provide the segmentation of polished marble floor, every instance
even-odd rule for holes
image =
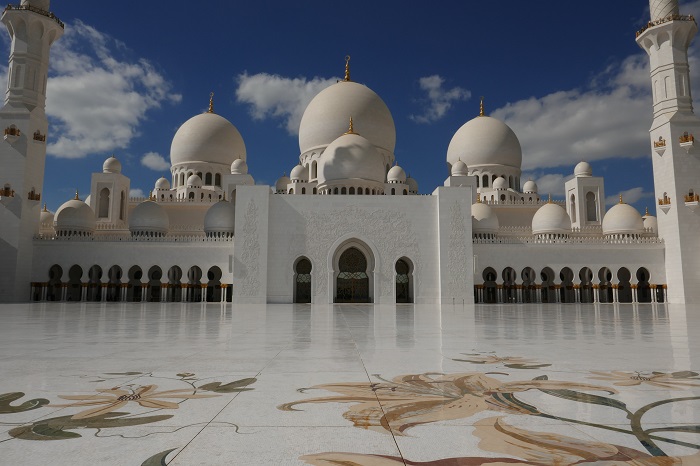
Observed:
[[[503,306],[367,305],[278,305],[44,303],[0,306],[0,465],[16,465],[396,465],[472,466],[491,464],[563,465],[574,464],[654,465],[700,465],[700,308],[657,305],[518,305]]]

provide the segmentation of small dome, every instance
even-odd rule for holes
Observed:
[[[535,195],[538,191],[538,187],[537,184],[533,181],[532,180],[528,180],[523,186],[523,192],[526,193],[535,193]]]
[[[656,217],[651,215],[647,212],[645,216],[642,217],[643,221],[644,228],[646,229],[650,229],[652,233],[657,234],[658,234],[658,221]]]
[[[156,181],[155,186],[155,190],[170,190],[170,183],[165,177],[161,177]]]
[[[460,160],[458,160],[452,167],[451,171],[451,175],[454,176],[467,176],[468,174],[468,168],[467,164],[466,164]]]
[[[287,185],[291,183],[291,179],[285,175],[284,175],[278,179],[275,185],[275,188],[277,192],[286,192],[287,190]]]
[[[292,169],[290,175],[290,179],[293,181],[304,182],[308,182],[308,170],[303,166],[299,164]]]
[[[44,206],[44,210],[41,211],[40,216],[40,231],[43,232],[50,231],[54,229],[54,214],[46,209],[46,206]]]
[[[497,177],[493,182],[493,186],[492,184],[493,189],[499,190],[503,190],[508,189],[508,183],[506,179],[502,177]]]
[[[247,164],[245,160],[239,158],[239,159],[234,160],[232,164],[231,165],[231,174],[245,175],[248,174],[248,168]]]
[[[604,235],[621,234],[642,234],[644,231],[644,222],[640,214],[635,208],[628,204],[620,202],[608,210],[603,219],[602,227]]]
[[[409,176],[406,180],[406,183],[408,186],[409,193],[417,194],[418,192],[418,185],[417,181],[413,178]]]
[[[94,213],[90,207],[84,202],[78,199],[72,199],[61,205],[54,215],[55,229],[60,232],[63,231],[70,232],[74,231],[91,233],[95,230],[96,222]]]
[[[478,202],[472,205],[472,223],[473,233],[483,233],[494,234],[498,233],[499,227],[499,221],[497,216],[492,208],[485,204],[480,202]]]
[[[236,127],[224,118],[214,113],[204,113],[195,116],[186,121],[177,131],[172,141],[170,154],[171,164],[174,166],[178,164],[195,162],[214,163],[230,166],[235,159],[246,159],[246,148],[242,137]]]
[[[204,219],[204,230],[207,235],[223,233],[228,236],[232,236],[234,232],[235,222],[235,210],[234,205],[230,202],[222,200],[216,203],[209,208]]]
[[[391,167],[387,175],[387,181],[390,183],[406,183],[406,173],[400,166],[396,165]]]
[[[189,177],[188,178],[186,184],[187,187],[200,188],[202,187],[202,182],[201,178],[197,175],[194,174]]]
[[[162,206],[155,202],[151,201],[146,201],[137,205],[130,214],[129,223],[129,228],[132,234],[149,233],[154,233],[159,235],[163,235],[167,234],[169,227],[169,218]]]
[[[314,97],[305,110],[299,126],[299,144],[302,155],[311,149],[329,145],[347,130],[348,120],[351,116],[355,122],[355,130],[364,136],[374,145],[389,152],[393,153],[396,140],[396,131],[392,116],[387,106],[378,95],[366,86],[350,81],[341,81],[323,90]]]
[[[486,165],[502,165],[520,169],[522,162],[522,150],[518,139],[513,130],[500,120],[487,116],[479,116],[465,123],[454,135],[449,145],[447,153],[447,161],[451,166],[461,160],[470,167]]]
[[[571,220],[565,209],[559,205],[550,202],[539,208],[533,217],[532,222],[532,232],[534,235],[541,234],[567,234],[571,232]]]
[[[372,143],[367,139],[355,133],[349,133],[341,136],[334,140],[326,149],[321,156],[318,168],[318,181],[319,185],[329,181],[355,179],[361,179],[383,183],[385,179],[385,168],[382,157]]]
[[[574,171],[574,175],[577,177],[588,177],[592,176],[592,168],[590,164],[584,161],[582,161],[575,166]]]
[[[118,159],[117,160],[114,156],[110,156],[112,157],[107,158],[103,164],[103,173],[114,173],[119,174],[122,170],[122,166]]]

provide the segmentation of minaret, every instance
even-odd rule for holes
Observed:
[[[20,5],[8,5],[2,15],[2,21],[8,29],[12,41],[10,50],[7,88],[3,106],[0,110],[0,129],[5,135],[0,145],[0,301],[25,301],[29,299],[32,264],[33,236],[38,233],[44,173],[48,124],[45,112],[45,102],[50,46],[63,34],[64,26],[49,9],[50,0],[22,0]]]
[[[651,144],[659,233],[665,243],[666,282],[668,286],[668,302],[700,302],[700,244],[698,237],[700,230],[700,212],[687,197],[691,193],[700,192],[700,140],[696,143],[693,134],[700,136],[700,119],[694,114],[690,86],[688,58],[688,48],[698,29],[695,19],[691,16],[679,14],[678,0],[650,0],[651,21],[637,35],[637,43],[649,54],[653,101],[653,121],[650,131]]]

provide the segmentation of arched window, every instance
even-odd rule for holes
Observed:
[[[217,173],[215,176],[215,184],[217,187],[221,187],[221,174]]]
[[[586,213],[587,221],[598,221],[597,212],[597,208],[596,197],[593,192],[588,192],[586,195]]]
[[[307,188],[303,187],[301,189],[301,194],[306,194],[306,189]]]
[[[206,173],[205,178],[205,185],[210,186],[212,185],[212,173]]]
[[[350,187],[349,190],[349,194],[354,195],[355,193],[355,189],[354,187]]]
[[[312,277],[311,273],[312,269],[312,264],[307,258],[303,257],[298,259],[295,266],[295,290],[294,303],[311,303],[311,283]]]
[[[571,193],[570,200],[570,204],[571,220],[574,224],[577,220],[577,215],[576,208],[575,195]]]
[[[120,203],[120,213],[119,217],[121,221],[125,219],[125,199],[126,195],[124,191],[121,192]]]
[[[488,175],[483,175],[482,180],[482,184],[485,188],[489,187],[489,179]]]
[[[311,171],[310,178],[312,179],[316,179],[317,177],[317,161],[313,161],[311,165]]]
[[[104,188],[99,192],[98,209],[98,218],[108,218],[109,216],[110,195],[110,191],[108,188]]]
[[[341,190],[341,194],[347,194],[347,190],[346,187],[342,187]]]
[[[391,190],[391,195],[395,195],[395,188],[392,187]]]

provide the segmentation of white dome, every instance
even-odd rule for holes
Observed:
[[[395,146],[396,138],[394,121],[388,108],[379,96],[366,86],[350,81],[341,81],[325,89],[315,96],[306,108],[301,121],[299,131],[299,144],[302,155],[311,149],[328,145],[341,135],[347,131],[349,118],[353,118],[355,131],[361,134],[376,146],[393,153]]]
[[[161,177],[156,181],[155,185],[155,189],[158,190],[170,190],[170,183],[165,177]]]
[[[210,207],[207,212],[204,219],[204,230],[206,234],[217,233],[224,233],[233,236],[235,224],[235,209],[233,203],[226,201],[219,201]]]
[[[534,235],[539,234],[567,234],[571,232],[571,220],[564,208],[556,204],[550,202],[539,208],[533,217],[532,222],[532,232]]]
[[[194,174],[190,176],[189,176],[186,182],[186,187],[201,188],[202,186],[202,181],[201,179],[198,175]]]
[[[278,179],[275,185],[275,188],[277,192],[282,191],[286,192],[287,188],[287,185],[291,183],[291,182],[290,178],[285,175],[284,175]]]
[[[196,116],[185,122],[177,131],[172,141],[170,155],[171,165],[192,162],[216,163],[230,166],[235,159],[246,159],[246,150],[244,142],[238,130],[228,120],[214,113],[205,113]]]
[[[502,165],[520,169],[522,162],[522,150],[518,139],[512,129],[498,119],[486,116],[479,116],[465,123],[454,135],[449,145],[447,153],[447,161],[451,166],[461,160],[470,167],[486,165]]]
[[[409,192],[417,193],[418,191],[418,185],[417,181],[413,178],[409,176],[410,177],[407,177],[406,183],[408,186]]]
[[[643,225],[645,229],[651,229],[651,230],[654,234],[658,234],[658,221],[656,217],[651,215],[647,213],[642,217],[643,221]]]
[[[115,173],[119,174],[122,170],[122,166],[118,159],[117,160],[114,156],[110,156],[112,157],[107,158],[103,164],[103,173]]]
[[[385,178],[385,169],[382,157],[371,142],[362,136],[353,133],[343,135],[334,140],[326,149],[321,156],[318,168],[318,181],[319,185],[328,181],[352,179],[361,179],[383,183]]]
[[[603,219],[602,227],[604,235],[619,234],[642,234],[644,231],[644,222],[639,212],[633,206],[623,203],[618,203],[607,211]]]
[[[452,164],[451,175],[454,176],[467,176],[468,174],[468,168],[467,164],[466,164],[460,160],[458,160],[453,166]]]
[[[61,205],[54,215],[55,227],[57,231],[70,231],[93,232],[96,225],[96,221],[94,213],[90,207],[84,202],[78,199],[72,199]]]
[[[303,166],[299,164],[292,169],[290,175],[290,179],[293,181],[308,182],[308,170]]]
[[[46,209],[46,206],[44,206],[44,210],[41,211],[40,216],[40,229],[53,229],[54,214]]]
[[[493,182],[493,186],[492,184],[493,189],[502,190],[508,189],[508,182],[502,177],[497,177]]]
[[[248,167],[246,161],[242,159],[235,159],[231,165],[231,174],[235,174],[244,175],[248,174]]]
[[[499,220],[493,209],[491,209],[488,205],[478,202],[472,205],[472,223],[473,233],[485,233],[494,234],[498,233],[499,227]]]
[[[395,164],[389,171],[387,175],[387,180],[390,184],[392,182],[401,183],[406,183],[406,174],[404,170],[399,166]]]
[[[129,223],[129,228],[132,233],[155,233],[164,235],[168,232],[169,226],[169,218],[162,206],[155,202],[151,201],[145,201],[136,206],[130,214]]]
[[[670,15],[675,15],[679,14],[679,5],[678,0],[650,0],[650,16],[652,21],[662,20]]]
[[[582,161],[575,166],[574,171],[574,175],[577,177],[588,177],[592,176],[592,168],[590,164],[584,161]]]
[[[526,193],[536,193],[538,192],[538,188],[537,184],[533,181],[532,180],[528,180],[523,186],[523,192]]]

